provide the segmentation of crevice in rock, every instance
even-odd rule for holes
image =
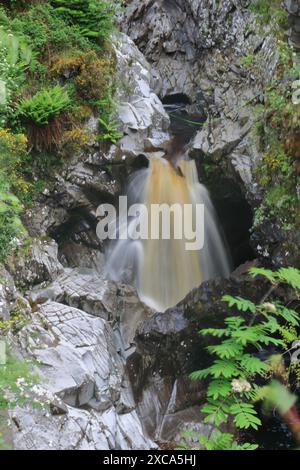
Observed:
[[[162,103],[165,105],[173,105],[178,106],[183,105],[187,105],[191,104],[191,99],[184,93],[172,93],[174,94],[166,95],[162,98]]]

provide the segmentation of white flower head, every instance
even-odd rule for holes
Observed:
[[[276,307],[273,303],[267,302],[263,304],[262,303],[262,307],[269,312],[274,313],[276,313]]]
[[[238,379],[236,379],[232,380],[231,384],[232,386],[232,390],[236,393],[240,393],[247,392],[251,390],[251,385],[246,379],[240,378]]]

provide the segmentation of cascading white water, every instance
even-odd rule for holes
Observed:
[[[198,204],[204,204],[204,247],[197,251],[190,251],[186,249],[186,238],[176,239],[173,234],[170,239],[151,239],[142,240],[122,239],[124,234],[131,230],[131,226],[136,226],[136,219],[130,219],[128,226],[125,221],[120,227],[118,240],[111,243],[107,251],[106,273],[109,278],[117,282],[128,282],[134,284],[142,301],[154,309],[162,312],[178,303],[194,288],[199,286],[203,281],[220,276],[225,277],[230,273],[230,264],[222,238],[218,229],[214,209],[207,190],[203,185],[199,183],[195,162],[181,159],[177,162],[176,167],[167,160],[155,157],[150,159],[149,168],[138,171],[132,177],[129,183],[127,193],[129,205],[134,204],[144,204],[148,209],[154,204],[182,205],[190,204],[194,207]],[[193,224],[192,216],[189,220],[184,219],[185,224]]]

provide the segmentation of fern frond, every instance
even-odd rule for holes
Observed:
[[[222,379],[217,379],[211,381],[208,387],[207,396],[211,397],[215,400],[222,397],[226,397],[230,394],[232,389],[230,381]]]
[[[211,373],[210,367],[206,369],[195,371],[193,372],[189,375],[190,379],[195,380],[200,380],[204,379],[210,375]]]
[[[240,361],[240,365],[244,371],[248,374],[256,374],[261,375],[269,369],[269,366],[258,358],[249,354],[244,354],[241,360]]]
[[[300,290],[300,272],[299,270],[295,268],[290,267],[288,268],[281,268],[277,273],[278,278],[283,282],[287,283],[288,284],[295,289]]]
[[[249,270],[250,275],[253,277],[262,276],[266,278],[273,284],[275,284],[277,280],[276,275],[276,273],[271,270],[263,268],[253,267]]]
[[[208,346],[206,349],[211,353],[215,354],[222,359],[228,359],[233,358],[239,355],[242,351],[242,346],[235,341],[234,341],[230,339],[223,341],[222,343],[218,345]]]
[[[210,374],[215,378],[223,377],[227,378],[236,377],[240,375],[240,371],[236,366],[234,362],[229,360],[216,360],[209,369],[210,370]]]
[[[240,311],[247,312],[245,311],[250,311],[251,313],[255,313],[257,309],[257,306],[252,302],[250,300],[244,299],[240,297],[234,297],[229,295],[225,295],[222,299],[224,302],[228,303],[229,307],[233,307],[234,306]]]

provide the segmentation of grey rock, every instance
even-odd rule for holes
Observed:
[[[17,252],[8,258],[7,265],[10,272],[17,281],[19,286],[24,288],[25,287],[33,286],[42,282],[55,279],[63,270],[63,267],[58,260],[58,247],[55,241],[42,240],[34,239],[29,247],[24,246]]]
[[[290,32],[290,41],[297,51],[300,51],[300,6],[298,0],[285,0],[285,4],[287,9],[290,14],[289,19],[291,29]]]
[[[197,92],[199,80],[205,67],[204,62],[211,59],[211,50],[219,48],[224,49],[232,46],[237,48],[244,43],[243,28],[246,21],[241,9],[246,2],[237,2],[229,0],[224,1],[220,4],[210,0],[180,0],[175,3],[170,1],[162,2],[153,2],[146,0],[134,0],[129,2],[121,22],[121,27],[134,41],[154,66],[160,75],[160,87],[155,90],[161,97],[171,93],[185,93],[194,98]]]
[[[0,320],[8,320],[10,316],[10,311],[17,297],[17,292],[14,281],[11,275],[7,272],[3,266],[0,266]]]
[[[124,360],[114,345],[114,334],[110,325],[102,319],[91,316],[80,310],[54,302],[46,302],[35,314],[31,323],[21,330],[13,340],[14,346],[25,354],[29,354],[39,362],[38,372],[41,380],[39,387],[45,390],[45,396],[50,403],[51,415],[47,410],[17,409],[13,411],[12,421],[15,425],[13,436],[15,449],[108,449],[119,448],[125,450],[155,448],[155,444],[144,434],[140,421],[136,412],[129,382],[126,376]],[[127,392],[122,391],[126,386]]]
[[[114,44],[117,61],[117,80],[120,84],[118,91],[119,106],[118,111],[118,117],[121,122],[123,131],[126,135],[118,144],[122,155],[137,155],[145,150],[145,141],[151,139],[154,150],[160,149],[163,143],[169,140],[168,128],[170,123],[169,118],[161,102],[157,96],[153,91],[152,86],[151,68],[144,56],[138,49],[129,37],[120,33],[115,39]]]
[[[76,269],[65,269],[63,273],[52,283],[44,287],[38,286],[29,292],[29,297],[32,303],[38,303],[46,300],[50,300],[64,303],[72,307],[78,308],[92,315],[107,319],[112,317],[116,304],[116,299],[117,287],[115,284],[103,279],[98,273],[91,269],[78,268]]]

